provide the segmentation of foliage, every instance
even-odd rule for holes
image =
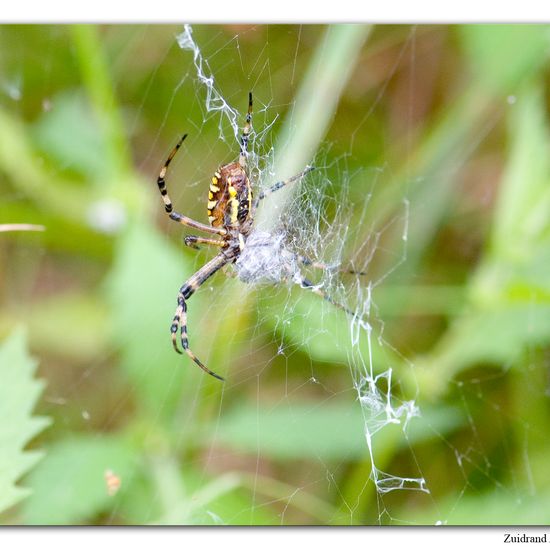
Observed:
[[[368,201],[369,233],[380,233],[382,255],[369,265],[369,279],[383,281],[373,289],[374,313],[384,331],[369,350],[378,373],[392,368],[396,399],[414,399],[422,414],[405,430],[393,424],[375,435],[374,453],[382,471],[424,476],[430,492],[398,491],[382,496],[374,490],[364,430],[365,421],[350,379],[347,320],[340,310],[327,316],[328,306],[312,294],[295,299],[298,290],[244,290],[241,282],[217,276],[191,299],[189,311],[190,340],[201,359],[228,379],[224,386],[173,352],[168,331],[178,287],[209,256],[183,247],[181,228],[165,219],[154,180],[167,153],[184,130],[191,135],[171,167],[171,195],[180,210],[196,219],[204,220],[204,184],[219,164],[235,158],[235,144],[220,140],[218,115],[205,112],[205,92],[196,81],[190,53],[177,48],[177,26],[0,26],[0,223],[42,223],[46,232],[0,232],[0,337],[0,420],[0,508],[9,524],[319,524],[548,522],[548,351],[550,347],[550,180],[548,110],[548,26],[378,26],[364,29],[276,26],[196,26],[192,28],[226,99],[243,111],[247,91],[254,85],[256,129],[267,126],[278,113],[265,144],[292,141],[295,157],[280,162],[302,165],[311,148],[323,150],[322,167],[337,191],[349,180],[350,225]],[[31,416],[42,390],[17,323],[24,325],[48,389],[35,416]],[[385,229],[402,214],[404,196],[409,214],[405,261],[394,267],[403,247],[403,232]],[[327,94],[323,116],[316,118],[308,101],[317,89]],[[23,449],[46,425],[45,415],[54,421],[36,445],[46,453]],[[120,480],[120,490],[110,495],[105,476],[111,470]],[[283,323],[290,302],[294,322]]]
[[[0,346],[0,378],[3,382],[0,386],[0,417],[2,421],[0,428],[0,447],[2,451],[0,458],[0,513],[13,506],[30,493],[29,489],[18,486],[16,482],[33,467],[43,456],[42,452],[34,450],[24,450],[28,443],[49,424],[48,418],[32,416],[32,412],[45,384],[34,378],[37,363],[27,353],[24,330],[18,329]]]

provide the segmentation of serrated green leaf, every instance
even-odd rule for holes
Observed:
[[[111,471],[121,480],[121,493],[123,493],[125,484],[132,479],[136,466],[135,451],[126,441],[114,436],[90,436],[70,437],[53,445],[49,450],[47,456],[29,478],[29,483],[34,491],[32,495],[25,503],[23,512],[26,524],[64,525],[77,523],[92,519],[94,515],[109,509],[110,505],[117,502],[118,496],[109,496],[105,478],[106,472]]]
[[[18,502],[30,492],[16,485],[17,480],[31,469],[42,457],[42,452],[23,450],[29,441],[49,424],[49,419],[42,417],[33,417],[32,412],[45,384],[34,378],[37,362],[27,354],[25,332],[18,328],[0,347],[0,415],[2,422],[0,426],[0,513]]]

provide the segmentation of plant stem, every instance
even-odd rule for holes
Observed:
[[[106,160],[111,167],[113,177],[110,184],[115,184],[117,179],[126,177],[133,172],[124,126],[109,73],[108,64],[97,27],[93,25],[74,25],[70,27],[74,43],[76,47],[76,54],[83,81],[96,114],[105,139],[108,158]]]
[[[317,149],[335,116],[341,95],[352,73],[362,47],[371,30],[371,25],[329,25],[318,46],[301,85],[292,109],[288,112],[281,131],[275,145],[275,179],[285,179],[303,170],[305,166],[312,163]],[[267,229],[271,228],[277,220],[277,215],[270,216],[268,212],[275,213],[282,210],[291,197],[291,187],[279,191],[269,197],[270,207],[262,210],[258,213],[257,222]]]

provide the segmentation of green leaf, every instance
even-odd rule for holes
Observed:
[[[215,435],[216,442],[250,454],[264,453],[273,458],[284,460],[292,459],[335,460],[356,460],[365,458],[368,452],[365,436],[365,415],[359,403],[347,402],[309,404],[301,402],[290,405],[286,403],[272,408],[260,407],[247,403],[235,408],[218,419],[209,433]],[[399,446],[399,442],[407,445],[435,437],[436,433],[447,433],[465,422],[464,418],[453,408],[440,407],[436,410],[427,408],[420,418],[412,418],[407,428],[407,439],[401,432],[403,425],[388,425],[373,436],[377,452],[382,453],[387,446]]]
[[[479,363],[486,363],[498,365],[513,365],[521,367],[521,358],[526,348],[543,345],[550,340],[550,307],[534,303],[532,304],[504,306],[495,311],[473,312],[457,319],[430,354],[415,360],[415,377],[424,394],[434,396],[443,391],[451,378],[461,371]]]
[[[105,164],[106,149],[101,137],[98,124],[84,98],[80,95],[68,93],[55,97],[51,110],[45,112],[35,125],[34,129],[34,136],[41,150],[46,153],[61,166],[65,166],[78,173],[88,177],[92,175],[98,180],[108,177],[110,173]]]
[[[186,265],[184,253],[178,256],[177,251],[154,227],[144,222],[132,224],[121,237],[117,246],[114,266],[106,285],[107,297],[112,309],[112,332],[114,343],[121,348],[121,365],[140,397],[140,402],[155,415],[162,414],[168,419],[173,418],[174,410],[182,395],[183,381],[185,376],[199,375],[199,370],[186,355],[177,355],[173,350],[169,330],[176,306],[177,291],[185,280],[194,270],[190,262]],[[197,322],[200,311],[201,293],[197,293],[189,309],[190,328],[189,333],[191,344],[195,349],[201,349],[201,335],[209,336],[208,330],[201,330]]]
[[[111,503],[116,504],[121,495],[110,496],[105,479],[106,472],[110,471],[121,479],[120,495],[124,492],[125,486],[133,477],[136,465],[134,448],[119,437],[91,435],[85,436],[71,437],[53,445],[50,449],[46,458],[28,479],[34,491],[33,495],[26,501],[23,512],[26,524],[45,524],[62,525],[88,521],[100,512],[108,510]]]
[[[258,506],[247,494],[242,491],[232,491],[217,497],[215,501],[196,509],[190,519],[190,525],[260,525],[264,526],[275,525],[280,525],[281,519],[272,508],[265,506]]]
[[[283,289],[266,297],[260,295],[260,306],[266,323],[271,327],[267,330],[277,333],[287,346],[299,349],[312,359],[326,365],[339,365],[345,368],[350,364],[350,358],[353,353],[360,353],[366,362],[372,357],[373,367],[377,372],[386,370],[390,364],[400,363],[392,354],[391,350],[378,340],[379,332],[374,316],[364,319],[374,325],[371,339],[366,328],[359,329],[358,321],[353,319],[343,311],[309,291],[295,286],[285,300],[284,294],[287,290]],[[352,334],[358,338],[352,344]],[[359,306],[357,312],[362,311]]]
[[[28,442],[49,424],[49,418],[32,416],[32,412],[45,384],[34,378],[37,362],[27,354],[25,334],[22,329],[18,329],[0,346],[0,417],[2,421],[0,428],[0,513],[12,506],[29,494],[29,490],[16,485],[17,480],[34,466],[43,455],[40,451],[23,451]]]
[[[422,510],[416,502],[414,508],[403,510],[397,517],[407,517],[407,523],[412,523],[428,525],[442,524],[447,525],[547,525],[550,521],[550,494],[544,492],[539,494],[531,495],[511,490],[496,490],[496,491],[479,495],[463,495],[457,499],[455,495],[438,502],[436,507]]]
[[[270,508],[255,510],[253,498],[258,498],[257,492],[253,497],[249,490],[244,490],[242,476],[234,472],[228,472],[206,481],[203,474],[190,467],[185,473],[173,472],[178,475],[173,481],[172,485],[180,485],[180,495],[177,491],[164,502],[165,512],[152,523],[163,525],[225,525],[260,524],[270,525],[278,523],[276,514]],[[166,489],[161,486],[157,490],[157,497],[163,501],[162,493],[168,497]]]

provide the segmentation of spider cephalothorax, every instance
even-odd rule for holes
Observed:
[[[190,235],[185,238],[185,245],[195,248],[200,244],[216,246],[220,248],[220,252],[188,279],[180,289],[177,300],[177,308],[171,325],[172,343],[177,352],[182,354],[177,343],[177,334],[179,329],[181,346],[196,364],[211,375],[221,380],[224,379],[203,364],[189,348],[187,332],[187,301],[202,284],[225,265],[235,263],[247,247],[247,240],[253,231],[254,215],[259,202],[269,195],[290,183],[300,179],[314,168],[309,166],[295,176],[275,184],[266,190],[261,192],[254,199],[247,169],[247,150],[252,118],[252,94],[250,93],[246,122],[241,136],[239,160],[222,166],[215,173],[209,186],[207,210],[210,225],[203,224],[174,211],[172,203],[167,191],[165,179],[169,164],[187,136],[186,133],[178,142],[170,154],[159,174],[157,182],[167,213],[171,219],[186,226],[211,234],[218,238],[207,238]],[[336,305],[325,293],[306,279],[297,277],[295,272],[294,277],[301,286],[309,289]],[[290,273],[290,262],[286,257],[304,263],[300,257],[287,253],[278,263],[280,270]],[[257,280],[257,269],[241,268],[241,279],[247,282]],[[247,256],[259,253],[260,246],[265,252],[267,244],[266,238],[262,232],[262,238],[247,251]],[[264,261],[258,265],[268,267],[268,263]]]

